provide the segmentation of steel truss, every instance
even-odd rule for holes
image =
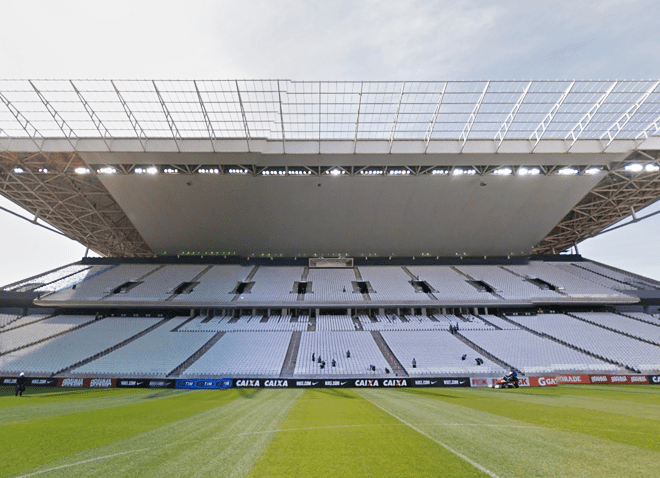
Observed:
[[[588,193],[553,229],[542,241],[533,248],[532,254],[556,254],[569,248],[588,238],[595,236],[606,228],[625,218],[660,199],[660,172],[649,172],[643,171],[631,173],[622,169],[623,162],[613,166],[605,178]],[[648,163],[660,159],[660,155],[657,151],[649,152],[635,151],[625,162]]]
[[[77,241],[103,256],[126,257],[151,257],[153,253],[120,207],[94,174],[81,175],[74,173],[76,168],[88,168],[78,153],[39,153],[33,154],[0,152],[0,194],[35,215],[35,221],[39,219],[49,224],[71,239]]]

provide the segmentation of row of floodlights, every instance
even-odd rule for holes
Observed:
[[[535,176],[543,173],[539,167],[519,167],[515,170],[510,167],[504,167],[493,170],[492,174],[502,176],[516,175],[523,176]],[[380,176],[384,175],[395,176],[406,176],[411,174],[410,169],[382,169],[375,168],[359,170],[359,174],[363,176]],[[430,174],[434,176],[472,176],[477,175],[477,170],[472,168],[463,168],[443,169],[431,169]],[[264,176],[308,176],[314,174],[308,169],[293,169],[283,170],[263,170],[260,174]],[[660,171],[660,165],[653,163],[644,164],[630,163],[623,167],[624,171],[634,173],[643,172],[655,172]],[[158,168],[154,166],[135,167],[132,173],[139,174],[155,175],[160,172]],[[566,176],[581,174],[577,167],[565,167],[557,170],[556,174]],[[213,167],[197,168],[197,174],[222,174],[222,169]],[[106,166],[96,170],[96,174],[107,175],[117,174],[117,168]],[[228,168],[225,173],[242,175],[249,174],[250,170],[243,168]],[[347,174],[345,170],[337,168],[332,168],[325,171],[326,175],[338,176]],[[590,167],[583,170],[584,175],[593,175],[602,171],[601,167]],[[73,171],[79,175],[89,174],[93,171],[86,167],[77,167]],[[165,166],[161,172],[165,174],[178,174],[179,170]],[[13,168],[14,174],[21,174],[25,172],[24,168],[18,166]],[[47,168],[39,168],[38,172],[44,174],[50,173]]]

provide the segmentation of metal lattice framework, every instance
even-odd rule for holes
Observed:
[[[74,169],[88,167],[77,152],[241,152],[271,154],[324,153],[346,155],[344,166],[310,167],[235,165],[216,166],[213,172],[261,175],[328,174],[335,170],[341,174],[354,175],[369,172],[354,155],[361,153],[391,154],[468,153],[496,154],[537,153],[613,153],[630,156],[625,160],[658,164],[655,150],[660,149],[660,80],[626,81],[422,81],[163,80],[0,80],[0,193],[66,234],[103,255],[126,256],[152,255],[149,248],[93,171],[77,175]],[[621,164],[610,164],[602,181],[533,249],[538,253],[558,253],[660,198],[658,171],[623,172]],[[455,164],[429,168],[384,162],[381,170],[414,175],[452,172]],[[176,164],[160,168],[157,172],[205,173],[206,165]],[[136,173],[136,165],[115,164],[116,173]],[[490,166],[472,167],[477,175],[490,174],[499,166]]]
[[[567,249],[590,237],[596,235],[604,229],[629,216],[634,216],[635,212],[655,202],[660,199],[660,171],[651,172],[644,170],[637,172],[627,172],[621,168],[624,163],[615,166],[599,184],[591,190],[533,250],[533,253],[544,254],[555,254]],[[637,164],[653,164],[660,159],[658,153],[635,152],[626,162],[633,161]]]
[[[397,140],[423,140],[427,144],[435,140],[458,140],[464,145],[469,140],[494,140],[501,146],[502,140],[529,140],[535,147],[542,138],[567,140],[570,149],[579,138],[600,139],[604,150],[615,138],[642,139],[658,133],[660,116],[660,93],[657,81],[440,81],[435,82],[369,81],[322,82],[279,80],[74,80],[0,80],[0,136],[32,140],[39,150],[47,139],[63,138],[69,149],[80,150],[86,139],[102,139],[110,151],[114,140],[137,139],[144,150],[148,140],[169,138],[180,152],[185,140],[262,139],[286,142],[306,140],[387,141],[390,145]]]
[[[38,218],[58,229],[68,237],[85,245],[101,255],[121,257],[136,256],[152,256],[153,254],[131,222],[96,176],[74,174],[75,169],[87,167],[77,153],[53,154],[36,153],[32,154],[0,153],[0,193],[33,214]],[[32,171],[41,171],[37,175]]]

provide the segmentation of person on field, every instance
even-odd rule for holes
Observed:
[[[15,396],[22,396],[26,389],[26,385],[28,380],[24,373],[22,372],[21,372],[16,382]]]
[[[518,384],[518,379],[517,372],[513,369],[511,369],[510,373],[505,376],[506,381],[511,383],[515,386],[519,385]]]

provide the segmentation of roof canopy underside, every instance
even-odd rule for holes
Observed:
[[[502,255],[559,252],[660,198],[658,158],[660,144],[660,81],[297,82],[285,80],[191,81],[32,80],[0,82],[0,193],[76,240],[107,256],[195,253],[286,256],[336,255],[364,256],[467,255]]]

